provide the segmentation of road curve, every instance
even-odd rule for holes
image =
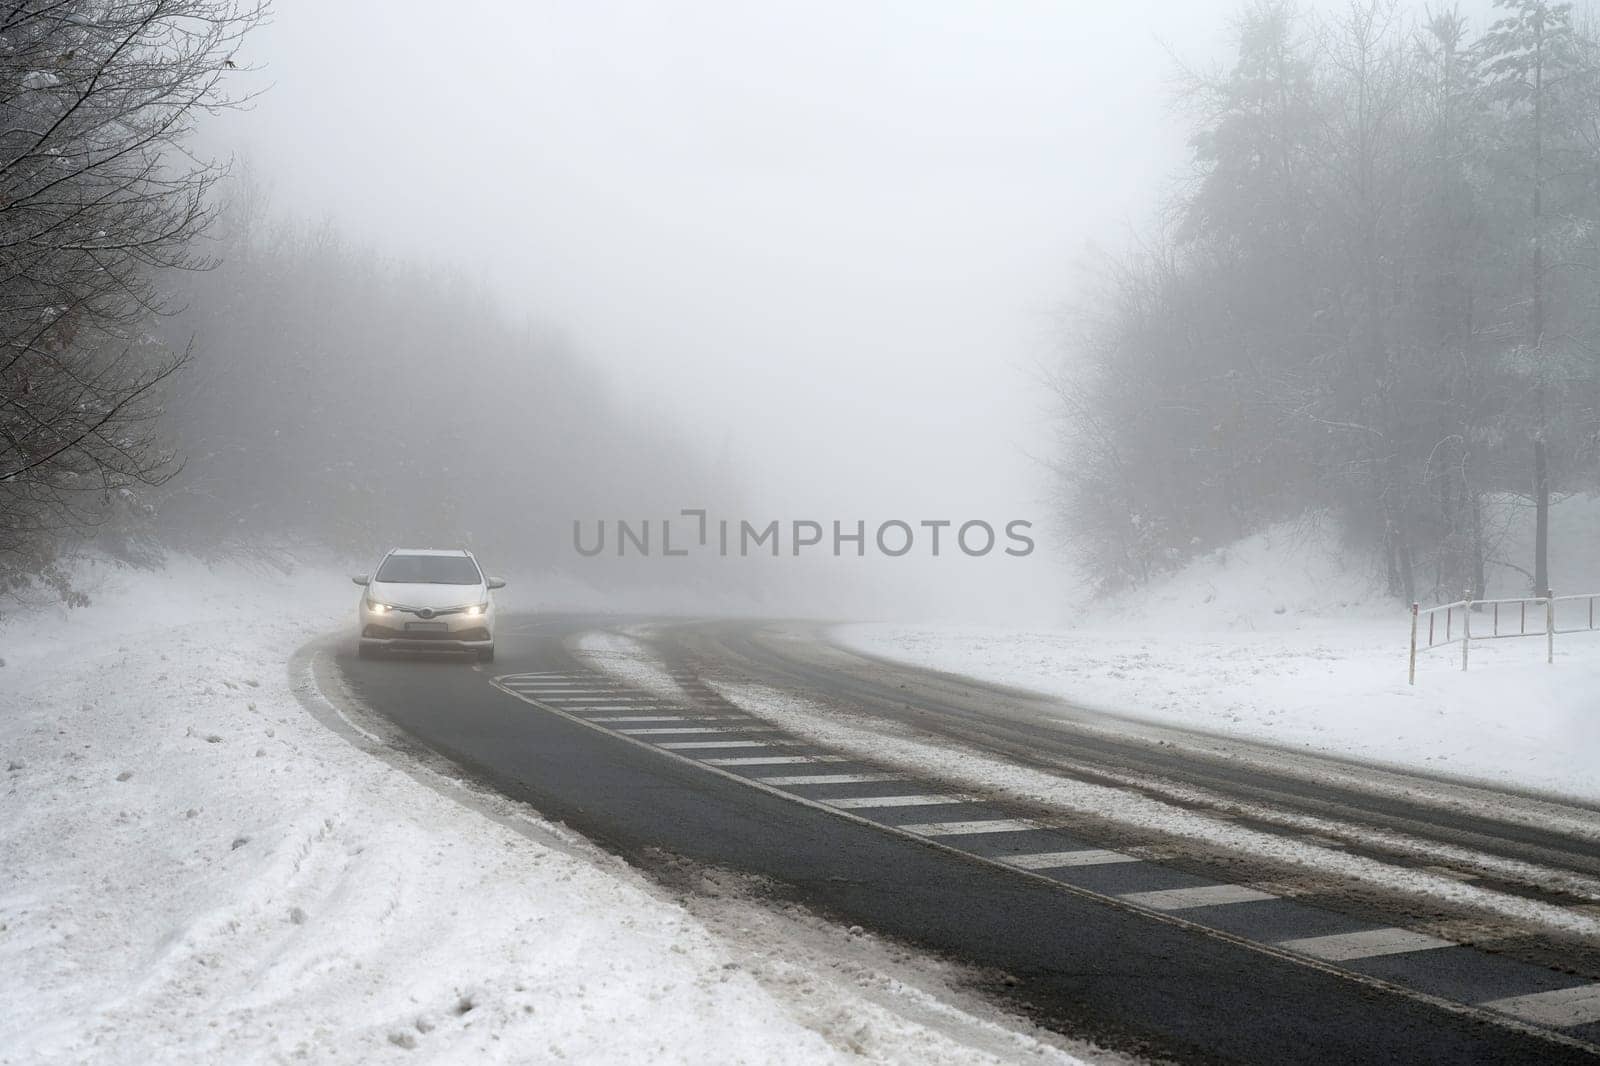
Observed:
[[[981,988],[1045,1025],[1132,1052],[1198,1062],[1593,1062],[1600,1050],[1600,996],[1585,965],[1550,965],[1550,954],[1573,959],[1584,945],[1520,931],[1485,950],[1420,930],[1393,902],[1337,893],[1263,891],[1249,862],[1166,845],[1155,862],[1108,826],[1087,824],[994,796],[961,794],[948,783],[786,733],[722,698],[716,685],[728,677],[751,679],[862,714],[892,716],[949,741],[1063,772],[1126,771],[1273,804],[1348,816],[1356,800],[1322,776],[1309,791],[1297,775],[1256,762],[1222,773],[1193,750],[1171,749],[1085,721],[1061,723],[1019,712],[1033,697],[836,653],[792,626],[656,625],[650,638],[681,688],[677,698],[639,689],[594,670],[571,650],[578,634],[621,624],[617,618],[509,615],[501,619],[500,662],[482,669],[443,659],[357,661],[351,648],[331,664],[369,711],[479,780],[569,825],[650,872],[669,858],[741,870],[767,879],[775,896],[969,963]],[[1560,863],[1579,877],[1594,872],[1592,854],[1561,833],[1466,812],[1421,814],[1387,792],[1355,791],[1373,823],[1446,835],[1461,848],[1494,845],[1504,855]]]

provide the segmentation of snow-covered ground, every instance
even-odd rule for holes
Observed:
[[[1600,799],[1600,632],[1559,636],[1554,666],[1545,664],[1545,641],[1535,638],[1473,644],[1469,672],[1460,671],[1460,644],[1422,654],[1415,686],[1407,685],[1408,614],[1382,593],[1364,565],[1338,552],[1325,532],[1304,533],[1282,527],[1205,558],[1148,588],[1096,606],[1063,628],[1044,630],[852,624],[833,629],[834,638],[848,647],[878,656],[1049,693],[1084,707],[1257,739],[1280,745],[1373,760],[1592,800]],[[1572,583],[1567,592],[1600,592],[1600,500],[1576,498],[1557,508],[1552,564]],[[1500,595],[1515,595],[1512,575],[1499,575]]]
[[[39,607],[9,616],[0,635],[0,1062],[746,1062],[750,1063],[1076,1061],[1055,1041],[947,992],[937,967],[888,945],[735,897],[719,903],[702,892],[678,900],[572,834],[523,811],[498,818],[348,744],[303,708],[286,665],[297,646],[349,618],[355,594],[344,576],[315,568],[287,577],[175,560],[163,573],[90,568],[95,606],[70,612]]]

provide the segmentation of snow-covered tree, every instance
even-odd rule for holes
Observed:
[[[184,349],[171,350],[153,339],[152,322],[170,308],[158,280],[166,270],[206,266],[193,244],[213,218],[209,192],[222,170],[187,153],[184,146],[198,115],[232,104],[223,86],[247,31],[261,20],[263,8],[250,0],[16,0],[0,9],[0,584],[47,573],[55,536],[93,525],[142,486],[158,483],[174,471],[173,455],[160,445],[159,388],[184,364]]]

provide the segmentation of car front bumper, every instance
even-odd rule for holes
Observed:
[[[365,620],[360,631],[360,642],[363,647],[423,651],[472,651],[492,648],[494,644],[492,624],[481,617],[437,619],[433,625],[424,627],[414,620],[403,620],[406,616],[397,617],[391,613],[381,622]]]

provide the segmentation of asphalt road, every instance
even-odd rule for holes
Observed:
[[[1560,833],[1461,813],[1420,812],[1397,800],[1237,764],[1224,774],[1214,761],[1102,728],[1077,730],[1017,710],[1018,694],[830,653],[788,633],[764,642],[751,624],[663,627],[659,647],[685,692],[676,700],[627,686],[588,669],[567,651],[571,636],[618,622],[616,618],[501,617],[498,663],[478,668],[448,659],[357,660],[351,647],[336,659],[349,689],[374,713],[475,777],[653,872],[667,855],[767,878],[772,894],[970,964],[981,989],[1048,1026],[1128,1051],[1192,1062],[1593,1062],[1600,1052],[1600,990],[1583,967],[1553,965],[1529,943],[1489,952],[1395,919],[1378,900],[1260,890],[1249,866],[1169,846],[1155,862],[1114,837],[1114,827],[1062,821],[792,737],[719,698],[704,682],[720,677],[752,678],[865,713],[892,714],[964,744],[1045,765],[1053,758],[1090,774],[1098,763],[1245,793],[1255,802],[1365,811],[1363,816],[1566,862],[1581,871],[1594,855]]]

